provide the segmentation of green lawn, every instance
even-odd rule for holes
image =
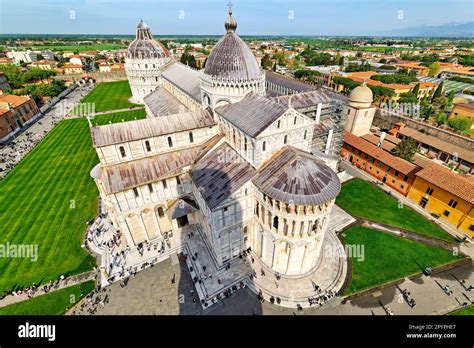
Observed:
[[[61,315],[63,314],[76,303],[94,289],[94,281],[90,281],[56,291],[15,304],[0,308],[0,315]]]
[[[400,209],[397,200],[384,192],[373,184],[361,179],[357,178],[343,184],[341,191],[335,202],[350,214],[354,216],[379,222],[421,234],[454,242],[454,238],[438,226],[405,205]]]
[[[355,254],[352,259],[352,279],[349,287],[345,290],[345,294],[350,294],[364,290],[391,281],[420,272],[427,266],[433,267],[448,263],[462,258],[462,256],[454,256],[451,252],[417,242],[394,236],[368,228],[356,225],[349,228],[343,232],[345,245],[359,245],[364,246],[363,258],[360,262]]]
[[[38,246],[38,258],[35,263],[29,259],[11,258],[13,259],[0,258],[0,292],[9,291],[18,286],[28,286],[33,283],[48,282],[68,273],[75,274],[91,270],[95,261],[88,253],[81,248],[82,239],[86,226],[86,222],[97,215],[98,193],[95,183],[90,176],[90,170],[99,162],[91,142],[89,126],[85,119],[72,119],[63,121],[54,128],[44,140],[23,159],[0,183],[0,244],[32,244]],[[109,114],[95,117],[93,121],[98,124],[126,121],[145,117],[145,110],[136,110],[128,112]]]
[[[122,120],[127,121],[131,121],[137,119],[142,119],[146,118],[146,112],[143,108],[138,110],[136,110],[107,114],[98,116],[91,120],[93,125],[105,125],[110,123],[115,123],[122,122]]]
[[[468,306],[450,313],[448,314],[451,315],[455,315],[459,316],[463,315],[474,315],[474,305],[469,305],[471,306]]]
[[[122,109],[139,106],[139,105],[131,103],[128,100],[132,95],[128,81],[118,81],[114,82],[108,82],[100,83],[92,90],[85,97],[82,101],[84,103],[95,103],[95,112],[99,112]]]

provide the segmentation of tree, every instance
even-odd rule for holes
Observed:
[[[398,101],[398,103],[403,104],[408,104],[417,103],[418,101],[417,96],[413,93],[408,92],[406,93],[402,93],[400,94],[400,98]]]
[[[448,102],[448,98],[444,96],[441,96],[432,100],[432,105],[436,110],[441,111],[445,111],[447,108]]]
[[[273,64],[271,60],[269,55],[267,54],[265,54],[261,62],[261,64],[262,68],[267,69],[268,69],[272,68]]]
[[[181,57],[180,62],[181,60],[181,63],[185,64],[195,69],[197,69],[197,64],[194,56],[193,55],[186,52],[184,52]]]
[[[472,120],[468,117],[456,116],[458,117],[450,118],[448,121],[448,125],[455,130],[460,131],[466,131],[470,129],[472,125]]]
[[[436,77],[439,73],[441,69],[441,67],[439,63],[438,62],[434,62],[429,66],[429,70],[428,75],[431,77]]]
[[[412,93],[413,93],[417,98],[419,93],[420,87],[420,83],[417,83],[413,89]]]
[[[433,100],[441,96],[442,95],[443,83],[444,82],[440,82],[437,87],[432,97],[432,101]]]
[[[405,137],[392,150],[392,154],[398,157],[400,157],[408,161],[411,161],[416,152],[417,148],[417,146],[416,142],[413,138],[409,137]]]
[[[371,75],[370,79],[382,82],[388,84],[396,84],[394,83],[403,84],[407,84],[407,85],[413,82],[417,82],[419,80],[418,79],[414,77],[401,74],[379,74],[375,75]]]
[[[441,125],[446,124],[447,120],[447,118],[446,114],[442,112],[437,112],[439,113],[435,114],[434,119],[438,127]]]

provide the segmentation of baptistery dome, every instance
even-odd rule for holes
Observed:
[[[141,20],[137,26],[136,33],[136,37],[131,43],[128,49],[128,56],[131,58],[160,58],[169,57],[169,53],[163,45],[159,42],[153,39],[152,33],[149,27]]]
[[[259,78],[262,73],[254,55],[247,45],[235,32],[237,25],[237,21],[233,18],[231,9],[229,9],[228,17],[225,22],[225,27],[227,32],[217,43],[208,57],[204,72],[206,74],[224,79],[252,79]]]

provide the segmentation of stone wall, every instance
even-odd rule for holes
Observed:
[[[88,77],[93,79],[97,82],[109,82],[123,80],[128,80],[124,69],[119,71],[109,72],[97,72],[99,71],[91,72],[84,72],[80,74],[72,74],[58,75],[53,78],[68,81],[78,81],[84,77]]]
[[[395,123],[402,122],[407,126],[425,134],[433,136],[439,139],[464,148],[467,149],[474,149],[474,139],[459,135],[451,132],[410,118],[395,114],[382,113],[380,109],[377,109],[373,123],[373,125],[382,129],[390,129],[394,127]]]

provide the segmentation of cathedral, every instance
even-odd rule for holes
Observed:
[[[306,84],[261,69],[249,46],[236,34],[237,22],[230,8],[225,23],[226,32],[211,51],[204,69],[199,71],[175,61],[165,47],[153,38],[150,28],[141,20],[137,27],[136,36],[128,50],[125,67],[133,95],[132,101],[145,105],[147,119],[91,127],[92,141],[100,161],[90,172],[99,190],[103,209],[108,215],[114,231],[120,233],[124,248],[129,254],[150,255],[144,264],[143,259],[128,257],[127,266],[146,266],[169,249],[193,255],[188,249],[191,242],[190,231],[194,231],[210,260],[207,267],[221,273],[242,261],[242,256],[249,256],[270,274],[286,285],[286,294],[280,294],[285,306],[295,306],[296,299],[314,294],[314,284],[334,292],[339,291],[346,277],[347,267],[345,258],[334,261],[325,256],[323,246],[327,246],[345,256],[342,244],[331,229],[331,212],[341,187],[337,165],[347,119],[357,113],[357,94],[367,97],[361,90],[348,99],[325,88]],[[112,282],[124,276],[124,264],[115,270],[116,255],[104,250],[102,276]],[[264,297],[279,292],[257,278],[243,274],[240,280]],[[199,291],[201,302],[207,305],[213,295],[212,285]],[[232,278],[227,284],[219,284],[221,290],[234,285]],[[197,276],[196,266],[190,268],[191,274]]]

